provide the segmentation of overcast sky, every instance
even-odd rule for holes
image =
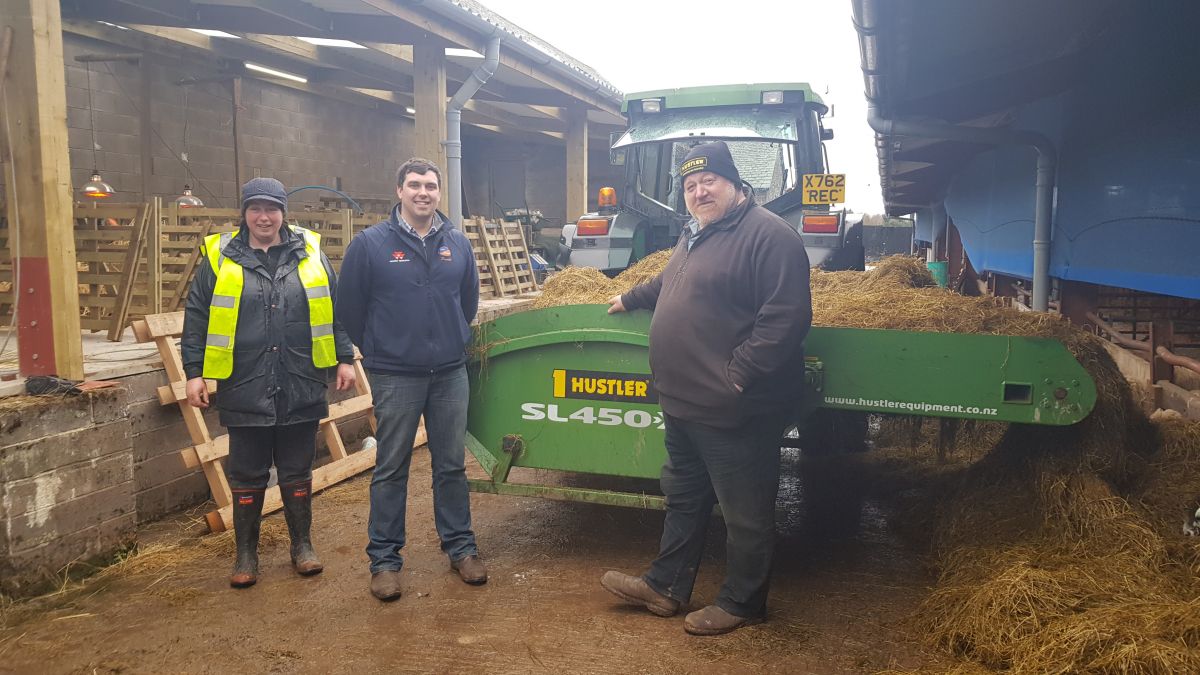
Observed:
[[[607,0],[592,4],[565,3],[560,0],[479,0],[485,6],[592,68],[623,92],[702,85],[794,81],[808,82],[835,111],[825,124],[835,132],[835,139],[828,144],[832,172],[847,173],[847,205],[856,212],[882,212],[873,135],[865,121],[866,111],[856,34],[853,27],[849,0],[742,0],[730,3],[701,0]]]

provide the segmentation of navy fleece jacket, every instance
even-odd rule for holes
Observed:
[[[339,321],[362,353],[366,370],[394,374],[430,374],[454,368],[466,362],[466,347],[471,337],[470,325],[478,310],[479,280],[472,248],[467,237],[439,213],[439,230],[423,241],[407,231],[400,221],[398,204],[388,219],[361,232],[349,243],[340,272],[337,293]]]

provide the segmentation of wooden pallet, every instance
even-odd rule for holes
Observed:
[[[471,243],[480,281],[480,298],[502,297],[492,273],[492,263],[487,251],[484,247],[484,242],[481,225],[475,222],[481,219],[469,219],[464,221],[463,230]]]
[[[473,218],[464,221],[464,231],[472,243],[480,273],[480,292],[483,297],[503,297],[514,296],[538,290],[538,286],[533,273],[528,250],[520,224],[516,222],[491,223],[481,218]]]
[[[178,404],[193,444],[180,451],[184,463],[188,468],[200,467],[205,474],[218,509],[206,514],[206,521],[213,532],[219,532],[232,527],[232,497],[223,464],[229,453],[228,435],[213,437],[208,428],[201,410],[193,407],[186,401],[186,377],[177,341],[183,327],[183,312],[149,315],[132,323],[138,343],[155,341],[170,383],[158,389],[159,400],[163,405]],[[355,360],[357,396],[330,405],[329,416],[320,421],[320,431],[325,439],[332,461],[313,470],[312,489],[314,493],[374,467],[376,452],[374,448],[351,453],[347,451],[337,425],[351,416],[367,411],[372,432],[376,429],[369,383],[360,362]],[[283,508],[277,485],[267,490],[262,513],[270,513]],[[423,423],[418,429],[414,447],[427,442]],[[208,380],[209,393],[217,392],[216,381]]]

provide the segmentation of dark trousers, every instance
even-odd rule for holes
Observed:
[[[714,604],[738,617],[764,617],[775,541],[775,503],[779,485],[780,441],[788,417],[784,415],[760,415],[733,429],[723,429],[664,415],[667,456],[660,482],[666,498],[666,514],[659,553],[644,578],[652,589],[684,604],[690,600],[699,566],[713,505],[720,503],[727,530],[726,577]]]
[[[278,482],[281,486],[311,480],[313,463],[315,458],[315,442],[319,421],[314,421],[282,426],[248,427],[229,427],[229,457],[226,466],[226,473],[231,489],[266,489],[269,479],[270,469],[273,463],[277,470]]]

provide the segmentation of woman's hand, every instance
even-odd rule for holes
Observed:
[[[345,391],[354,387],[357,379],[354,366],[350,364],[339,364],[337,369],[336,380],[336,389],[339,391]]]
[[[185,389],[187,400],[191,406],[202,409],[209,407],[209,400],[206,380],[202,377],[197,377],[187,380]]]

